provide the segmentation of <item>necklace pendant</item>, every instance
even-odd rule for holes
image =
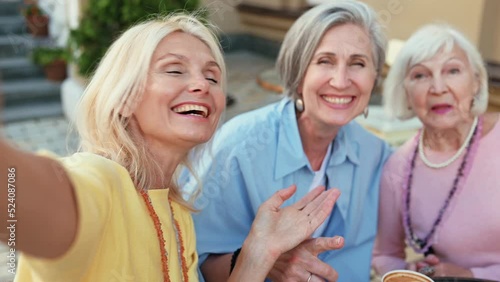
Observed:
[[[425,242],[419,238],[414,237],[413,239],[412,237],[412,242],[415,247],[419,250],[422,250],[424,248],[425,244]]]

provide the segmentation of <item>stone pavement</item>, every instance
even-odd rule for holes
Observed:
[[[58,155],[63,156],[67,155],[76,151],[78,143],[78,138],[75,132],[73,132],[70,126],[65,118],[61,116],[50,117],[39,119],[35,119],[11,123],[7,124],[3,130],[6,138],[12,141],[13,144],[24,150],[35,152],[41,150],[48,150]]]

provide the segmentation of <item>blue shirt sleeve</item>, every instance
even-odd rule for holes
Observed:
[[[253,210],[247,208],[250,204],[239,166],[237,158],[230,155],[229,149],[221,149],[213,156],[213,160],[209,166],[203,170],[200,176],[203,185],[203,189],[201,194],[195,202],[195,207],[201,211],[193,215],[197,237],[197,248],[200,259],[200,266],[210,253],[219,254],[231,253],[241,247],[250,229],[254,216]]]

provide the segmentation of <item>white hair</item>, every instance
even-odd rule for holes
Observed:
[[[412,66],[433,57],[440,52],[450,52],[454,47],[458,47],[464,51],[473,70],[480,84],[478,93],[471,93],[474,100],[471,110],[472,114],[477,116],[485,112],[487,108],[488,100],[488,78],[486,69],[482,58],[479,52],[467,38],[460,32],[446,24],[431,24],[423,27],[416,31],[407,41],[399,53],[394,63],[391,67],[384,83],[383,98],[384,109],[389,116],[401,119],[408,119],[415,116],[414,111],[409,107],[408,98],[404,84],[404,80]]]
[[[385,56],[387,41],[381,25],[378,20],[375,12],[367,5],[359,1],[349,0],[337,0],[319,5],[311,9],[298,18],[287,33],[281,46],[276,65],[279,74],[284,85],[284,91],[289,97],[298,98],[297,88],[304,77],[307,68],[324,34],[333,27],[345,24],[354,24],[366,31],[370,39],[375,66],[379,77],[385,60]]]

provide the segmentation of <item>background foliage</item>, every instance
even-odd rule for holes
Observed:
[[[72,55],[72,60],[78,67],[80,74],[86,77],[91,76],[105,52],[111,44],[121,33],[132,25],[141,21],[154,14],[165,14],[176,11],[194,11],[198,6],[200,0],[88,0],[86,7],[82,14],[83,16],[80,22],[79,28],[71,31],[69,44]]]
[[[58,60],[67,61],[69,56],[68,55],[67,50],[63,48],[49,47],[38,47],[33,49],[31,56],[32,61],[36,64],[41,66],[45,66],[50,64]]]

